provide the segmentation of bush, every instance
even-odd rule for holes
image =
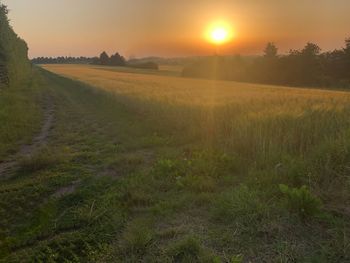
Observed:
[[[321,205],[321,200],[316,197],[312,195],[306,186],[302,186],[301,188],[291,188],[286,185],[281,184],[279,187],[281,192],[286,196],[287,200],[287,205],[289,209],[293,212],[297,213],[303,219],[317,215],[320,211]]]

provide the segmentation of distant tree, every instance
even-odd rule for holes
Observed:
[[[126,61],[125,58],[118,53],[115,54],[111,56],[109,61],[109,65],[116,66],[124,66],[126,65]]]
[[[251,71],[251,76],[254,80],[254,81],[266,83],[270,83],[276,81],[276,77],[279,75],[277,74],[278,68],[278,49],[273,42],[268,42],[263,52],[263,57],[259,58],[255,60],[250,71]]]
[[[344,76],[350,83],[350,38],[349,38],[345,39],[344,57],[343,60],[344,65],[344,69],[345,73]]]
[[[345,45],[344,52],[350,56],[350,37],[348,38],[346,38],[345,41]]]
[[[265,48],[264,51],[264,57],[267,58],[276,58],[278,53],[278,49],[275,45],[274,43],[270,42],[269,42]]]
[[[322,71],[323,70],[321,62],[320,57],[321,48],[316,44],[312,43],[307,43],[301,53],[302,59],[302,65],[304,78],[303,78],[305,82],[302,84],[311,85],[319,85],[323,76]]]
[[[31,61],[32,63],[37,64],[89,64],[93,62],[95,58],[83,57],[67,57],[61,56],[59,57],[41,57],[33,58]],[[97,57],[97,64],[99,64],[99,60]]]
[[[301,52],[301,54],[305,57],[307,56],[315,58],[316,57],[320,54],[321,50],[321,48],[316,44],[308,42]]]
[[[99,59],[100,64],[99,62],[99,64],[104,65],[108,65],[110,61],[110,59],[107,53],[105,51],[101,53]]]
[[[100,60],[99,57],[93,57],[91,63],[91,64],[95,64],[96,65],[100,64]]]

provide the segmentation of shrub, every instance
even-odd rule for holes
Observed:
[[[321,203],[320,199],[312,195],[306,186],[303,186],[299,188],[291,188],[286,185],[280,184],[279,187],[281,192],[286,196],[287,200],[287,205],[291,211],[297,213],[301,218],[305,219],[305,218],[317,215],[320,211]]]

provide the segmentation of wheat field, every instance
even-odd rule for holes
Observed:
[[[240,83],[228,81],[217,81],[194,79],[189,79],[162,75],[163,69],[156,73],[149,71],[145,73],[141,70],[130,70],[123,72],[119,70],[114,70],[109,67],[105,67],[85,65],[43,65],[44,68],[55,73],[89,84],[108,91],[160,101],[165,101],[169,103],[176,103],[200,106],[214,106],[232,104],[248,104],[253,108],[258,104],[270,104],[269,108],[277,105],[294,108],[289,110],[308,108],[331,108],[336,105],[342,107],[348,102],[350,95],[348,92],[313,89],[293,88],[265,85]]]
[[[160,126],[166,126],[165,121],[172,127],[187,130],[206,140],[213,140],[234,151],[250,152],[256,159],[258,155],[278,155],[285,151],[301,156],[325,140],[342,137],[349,127],[348,113],[350,112],[350,96],[349,92],[316,89],[294,88],[222,81],[203,80],[164,76],[160,70],[159,75],[136,72],[122,72],[94,66],[84,65],[44,65],[45,69],[72,79],[88,84],[116,95],[120,102],[125,104],[137,113],[156,118]]]

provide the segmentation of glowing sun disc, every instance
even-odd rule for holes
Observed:
[[[232,38],[233,37],[233,33],[230,24],[220,21],[215,23],[214,23],[209,26],[206,31],[206,39],[210,42],[215,43],[213,44],[220,45],[229,42]]]
[[[228,38],[228,31],[224,28],[215,28],[212,32],[211,34],[211,38],[213,42],[217,43],[221,43],[225,42]]]

